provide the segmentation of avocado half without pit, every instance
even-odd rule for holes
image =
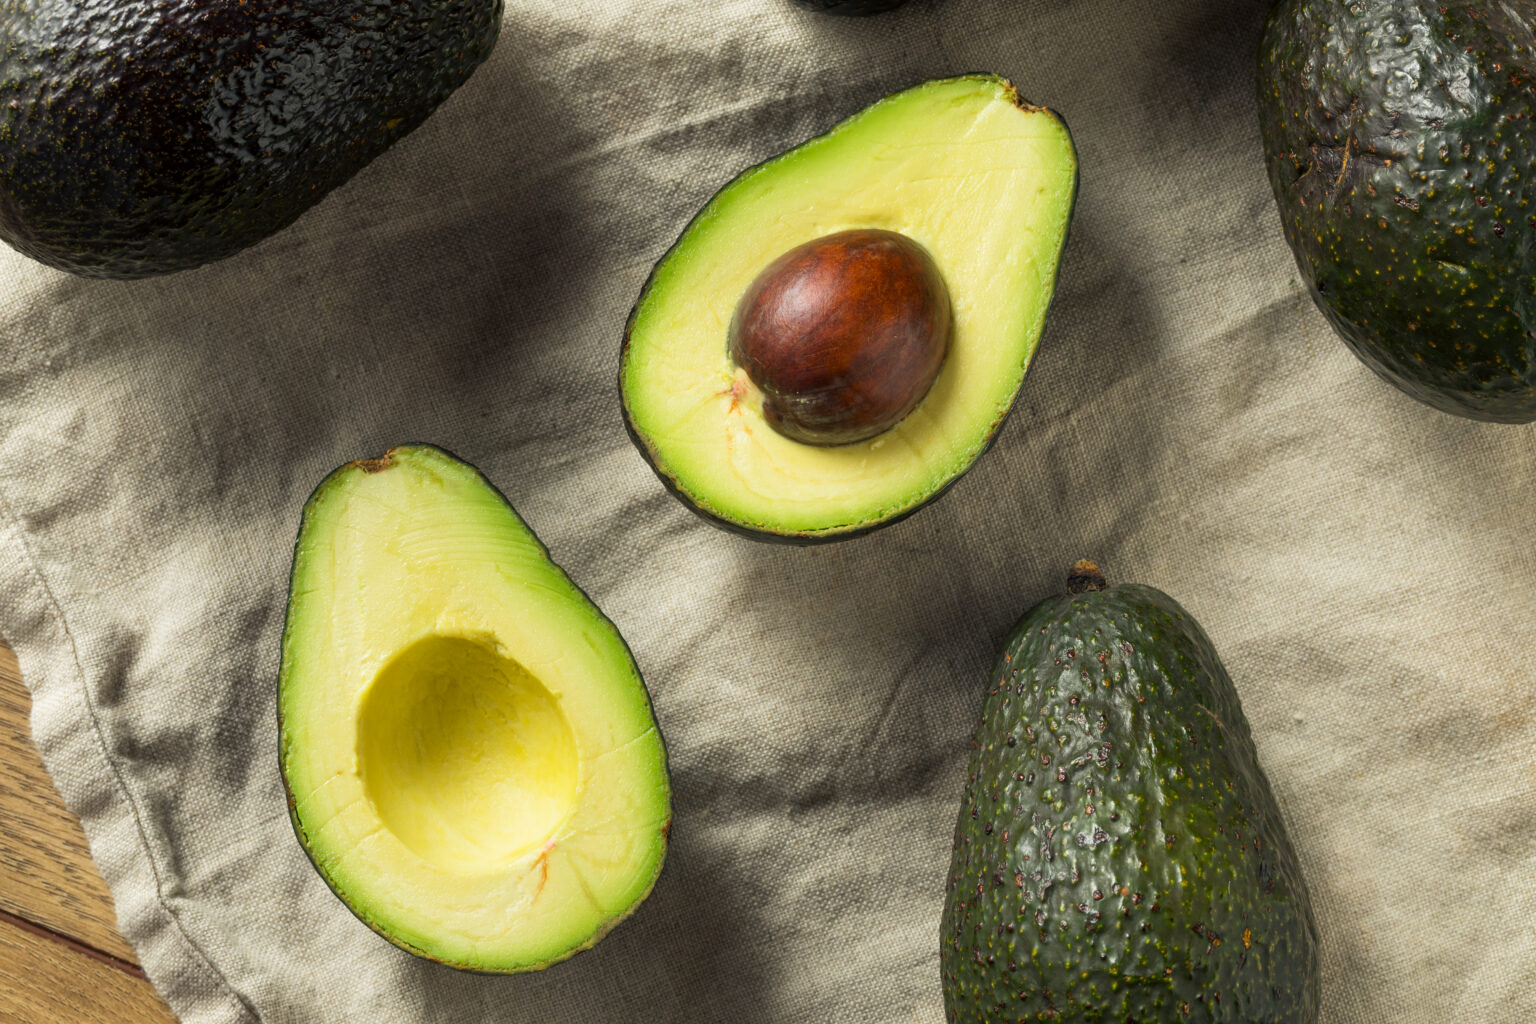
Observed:
[[[1025,104],[1009,81],[988,74],[929,82],[890,96],[818,137],[739,175],[707,204],[653,271],[629,320],[622,359],[621,390],[629,433],[664,483],[706,519],[759,538],[806,542],[844,538],[891,523],[932,500],[977,460],[1010,410],[1043,328],[1075,199],[1078,166],[1070,133],[1054,112]]]
[[[614,626],[567,577],[498,491],[474,468],[431,446],[397,447],[382,459],[350,463],[328,476],[306,504],[294,559],[279,692],[281,767],[297,837],[325,881],[359,918],[394,944],[460,969],[499,973],[540,969],[595,944],[649,894],[662,865],[671,817],[666,755],[636,663]]]

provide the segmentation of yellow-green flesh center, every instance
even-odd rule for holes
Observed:
[[[419,640],[387,663],[364,695],[358,718],[357,754],[364,787],[385,826],[421,858],[448,869],[476,869],[505,862],[547,841],[573,808],[579,775],[576,740],[556,698],[524,667],[485,644],[467,638],[434,636]]]

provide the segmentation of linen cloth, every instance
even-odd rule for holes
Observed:
[[[1311,305],[1286,248],[1265,178],[1253,103],[1260,0],[916,0],[894,15],[864,21],[827,18],[778,0],[512,2],[495,56],[428,123],[294,225],[248,253],[197,271],[142,283],[85,282],[0,253],[0,631],[19,652],[43,757],[86,832],[147,974],[188,1024],[355,1022],[942,1022],[937,929],[970,736],[998,642],[1026,607],[1060,589],[1075,558],[1169,591],[1203,622],[1233,673],[1309,881],[1320,923],[1326,1024],[1536,1020],[1536,482],[1536,428],[1474,424],[1426,409],[1380,382],[1352,357]],[[676,814],[670,856],[655,895],[594,950],[536,976],[479,977],[416,960],[367,931],[326,889],[291,836],[276,762],[275,684],[291,547],[305,495],[334,466],[412,439],[440,443],[484,469],[634,647],[670,749]],[[944,499],[908,520],[863,539],[804,550],[762,544],[709,528],[664,491],[624,435],[615,380],[624,318],[649,269],[703,202],[732,176],[903,86],[970,70],[998,71],[1070,123],[1081,154],[1081,197],[1042,348],[996,446]]]

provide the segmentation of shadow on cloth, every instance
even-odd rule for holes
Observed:
[[[614,1019],[742,1021],[746,1024],[774,1024],[776,1018],[769,997],[775,985],[766,968],[774,960],[767,950],[755,949],[754,938],[764,931],[752,907],[753,880],[717,853],[696,849],[685,835],[676,837],[656,889],[634,914],[592,949],[544,971],[515,977],[481,976],[459,972],[391,950],[395,991],[415,993],[423,1008],[420,1019],[445,1024],[464,1020],[463,1008],[479,1003],[486,1021],[503,1019],[497,1008],[505,1008],[507,1020],[589,1020],[582,1009]]]
[[[134,282],[86,281],[61,274],[47,301],[60,306],[86,302],[119,311],[115,322],[101,318],[101,331],[117,331],[116,352],[127,370],[177,376],[173,389],[194,397],[180,415],[193,420],[206,446],[153,452],[176,478],[206,477],[212,487],[239,488],[242,459],[270,462],[291,462],[300,496],[329,467],[411,439],[453,444],[447,425],[465,420],[464,408],[497,409],[517,384],[521,366],[541,362],[542,349],[564,340],[549,325],[585,302],[600,282],[582,271],[576,253],[590,251],[613,225],[614,205],[580,187],[577,176],[559,174],[559,155],[593,148],[575,124],[567,135],[547,131],[562,100],[546,86],[520,78],[517,49],[506,38],[485,65],[427,122],[284,230],[232,258],[169,277]],[[249,403],[216,389],[247,377],[267,404],[260,422],[251,420]],[[238,348],[227,341],[233,333],[248,339]]]
[[[1055,311],[1013,412],[993,447],[947,494],[906,520],[861,539],[805,549],[734,541],[739,592],[752,594],[752,612],[765,635],[792,639],[777,646],[773,673],[794,677],[838,709],[827,717],[830,735],[778,736],[775,743],[789,751],[780,777],[752,782],[775,790],[773,799],[802,808],[830,800],[859,801],[958,782],[954,763],[964,757],[984,681],[1004,632],[1036,601],[1062,590],[1069,565],[1079,557],[1105,558],[1115,565],[1130,518],[1155,495],[1157,463],[1174,456],[1164,441],[1178,410],[1133,392],[1160,356],[1154,309],[1131,274],[1113,230],[1089,195],[1080,205],[1064,261]],[[1095,460],[1103,469],[1083,474],[1083,459]]]
[[[1164,56],[1169,66],[1182,72],[1180,80],[1195,91],[1207,105],[1227,109],[1236,96],[1250,102],[1256,91],[1255,77],[1258,51],[1268,10],[1272,6],[1269,0],[1202,0],[1197,4],[1169,11],[1170,18],[1177,18],[1177,29]],[[1148,86],[1166,87],[1167,82],[1148,82]]]

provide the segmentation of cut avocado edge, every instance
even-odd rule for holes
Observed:
[[[493,975],[536,972],[590,949],[631,916],[650,895],[659,881],[670,840],[673,815],[668,752],[650,696],[629,646],[618,629],[591,598],[549,555],[547,547],[516,510],[509,499],[478,467],[436,444],[413,442],[391,448],[379,458],[350,461],[331,471],[312,491],[303,508],[289,580],[289,610],[284,623],[277,689],[278,760],[290,825],[301,849],[327,887],[353,916],[389,943],[415,956],[465,973]],[[654,739],[659,754],[658,775],[661,814],[655,826],[655,839],[647,845],[636,882],[620,899],[620,909],[605,916],[584,938],[536,961],[495,964],[446,955],[434,949],[431,939],[412,934],[419,929],[389,922],[350,893],[344,872],[321,855],[304,822],[289,771],[292,734],[288,724],[284,690],[291,661],[294,583],[300,564],[297,550],[314,513],[340,484],[353,474],[386,472],[411,456],[424,456],[469,473],[500,502],[548,566],[562,578],[595,621],[604,627],[635,669],[634,676],[645,713],[650,716],[651,728],[637,739]]]
[[[648,882],[623,912],[608,917],[588,939],[544,960],[502,969],[441,956],[406,939],[356,905],[315,854],[298,814],[294,797],[284,776],[284,784],[290,824],[301,848],[319,876],[338,901],[358,920],[376,934],[398,948],[419,958],[463,973],[490,976],[539,972],[591,949],[635,913],[651,894],[659,880],[670,838],[672,816],[670,810],[659,830],[661,841],[655,848],[654,869],[648,872]]]
[[[976,72],[925,81],[877,100],[819,134],[743,170],[714,193],[653,266],[626,320],[618,376],[624,426],[635,446],[660,482],[689,509],[713,526],[757,541],[803,545],[856,538],[903,520],[944,495],[989,451],[1012,411],[1038,348],[1054,299],[1080,186],[1080,169],[1075,142],[1066,121],[1058,111],[1025,102],[1013,82],[994,73]],[[1065,190],[1059,243],[1049,252],[1050,274],[1044,285],[1045,300],[1035,321],[1026,328],[1033,336],[1018,367],[1018,383],[978,439],[936,487],[874,510],[871,514],[814,528],[789,528],[769,522],[737,516],[689,488],[646,432],[634,407],[629,383],[633,369],[633,342],[636,326],[670,264],[697,230],[720,214],[722,204],[736,191],[789,156],[829,142],[847,128],[916,93],[969,83],[997,88],[1014,107],[1027,114],[1047,117],[1060,132],[1070,163],[1070,180]]]
[[[687,509],[712,526],[729,533],[763,543],[794,546],[808,546],[858,538],[907,519],[949,492],[969,470],[969,466],[954,475],[934,492],[888,514],[853,524],[808,531],[780,530],[768,525],[755,525],[736,520],[714,509],[685,489],[663,466],[625,412],[625,427],[631,439],[656,477]],[[1013,407],[1012,403],[994,424],[971,463],[972,467],[991,448]]]

